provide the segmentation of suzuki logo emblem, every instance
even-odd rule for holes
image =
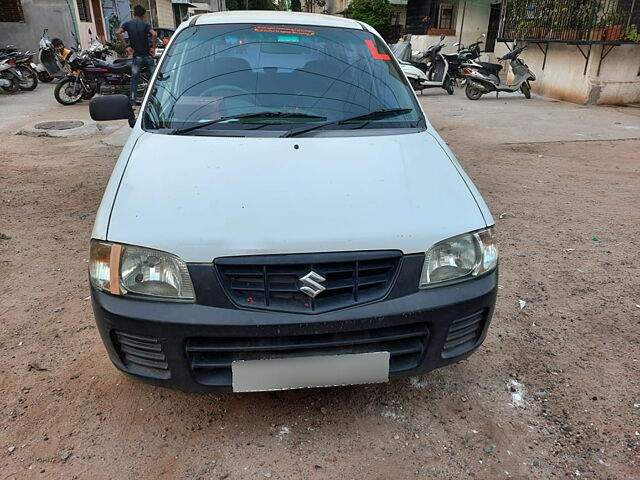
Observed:
[[[324,282],[326,279],[318,273],[312,271],[299,279],[303,286],[299,290],[304,293],[313,298],[314,298],[326,289],[320,282]]]

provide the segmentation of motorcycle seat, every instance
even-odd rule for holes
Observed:
[[[118,64],[108,64],[108,67],[109,71],[117,73],[123,73],[131,70],[131,65],[128,63],[120,63]]]
[[[498,64],[494,64],[485,62],[475,62],[482,66],[482,68],[490,73],[495,75],[498,76],[499,72],[503,69],[502,65]]]
[[[123,73],[131,70],[131,63],[125,62],[113,64],[99,60],[94,60],[94,64],[99,67],[104,68],[114,73]]]
[[[442,55],[449,63],[453,62],[457,62],[459,59],[458,55],[456,54],[444,54]]]

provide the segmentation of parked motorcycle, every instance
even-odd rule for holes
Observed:
[[[500,61],[509,60],[515,78],[512,84],[502,83],[499,77],[499,72],[503,69],[502,65],[482,62],[470,61],[463,65],[463,72],[467,79],[467,85],[465,91],[467,97],[471,100],[477,100],[484,94],[492,92],[514,92],[521,91],[527,99],[531,98],[530,87],[530,81],[535,81],[536,78],[534,74],[523,61],[518,58],[519,56],[526,47],[519,47],[511,51],[502,57],[497,59]]]
[[[0,58],[0,88],[9,93],[14,93],[19,91],[21,82],[23,81],[21,72],[16,69],[15,61],[12,62],[12,58],[6,55]]]
[[[431,46],[424,54],[418,53],[418,61],[406,60],[399,60],[400,66],[408,79],[413,89],[421,93],[424,89],[441,87],[446,90],[451,96],[454,92],[453,82],[449,72],[449,64],[446,58],[439,52],[447,45],[441,44],[446,36],[442,35],[438,44]],[[411,51],[410,41],[407,48]]]
[[[449,65],[449,75],[456,86],[463,86],[466,82],[466,77],[463,73],[462,68],[463,64],[472,60],[478,59],[482,53],[480,48],[483,43],[480,39],[466,47],[461,42],[457,42],[452,46],[457,47],[457,53],[452,55],[443,54]],[[480,38],[485,38],[484,34]]]
[[[0,49],[0,58],[7,59],[7,64],[15,68],[16,71],[20,72],[21,76],[19,83],[19,89],[24,90],[34,90],[38,84],[37,73],[31,69],[31,63],[33,56],[29,51],[23,53],[18,51],[14,45],[8,45],[5,47]]]
[[[123,59],[115,63],[109,63],[102,59],[111,53],[108,47],[94,41],[89,49],[78,55],[73,53],[68,60],[73,73],[63,78],[55,88],[54,95],[57,101],[64,105],[72,105],[83,99],[88,100],[97,94],[107,95],[112,94],[130,94],[131,65],[132,59]],[[142,72],[138,88],[138,98],[141,99],[145,92],[149,82],[150,73]]]

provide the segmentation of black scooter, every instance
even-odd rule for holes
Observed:
[[[457,53],[452,55],[442,55],[447,59],[449,66],[449,75],[456,86],[463,86],[466,82],[466,78],[462,70],[462,65],[467,62],[478,59],[481,54],[481,46],[484,42],[478,39],[475,43],[473,43],[466,47],[461,43],[458,42],[453,45],[458,48]],[[485,38],[484,34],[479,38]]]

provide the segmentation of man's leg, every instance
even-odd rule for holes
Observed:
[[[130,87],[131,87],[130,94],[130,102],[132,106],[135,106],[137,97],[137,88],[139,81],[140,74],[141,68],[141,60],[144,60],[140,57],[133,57],[132,62],[131,82]]]

